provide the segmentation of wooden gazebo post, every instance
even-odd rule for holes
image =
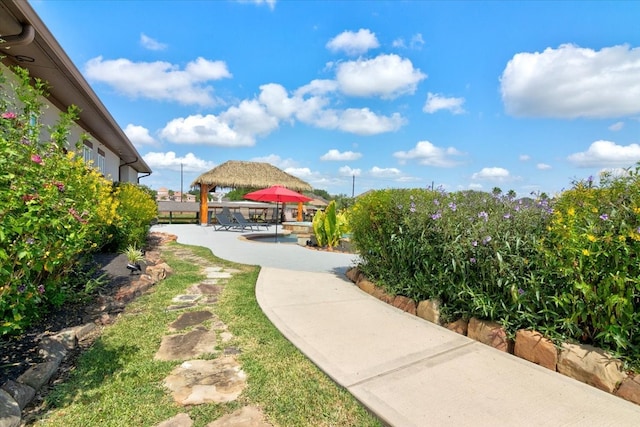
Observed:
[[[208,197],[209,185],[202,183],[200,183],[200,226],[208,226]]]

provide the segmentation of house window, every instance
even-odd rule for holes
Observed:
[[[104,175],[106,174],[105,167],[105,152],[99,148],[98,147],[97,154],[98,152],[97,161],[97,166],[101,173]]]
[[[91,142],[86,142],[85,140],[83,147],[83,158],[86,163],[89,163],[93,160],[92,155],[92,150],[93,146]]]

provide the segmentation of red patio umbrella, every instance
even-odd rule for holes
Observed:
[[[288,189],[282,186],[276,185],[274,186],[248,193],[243,197],[250,200],[269,202],[276,202],[276,224],[275,239],[277,242],[277,219],[279,216],[279,203],[281,202],[285,203],[290,202],[306,202],[312,200],[312,199],[304,195]]]

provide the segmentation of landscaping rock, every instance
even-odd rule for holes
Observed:
[[[203,329],[196,329],[186,334],[170,335],[163,337],[160,347],[154,358],[156,360],[183,360],[200,356],[204,354],[215,352],[216,338],[216,332]]]
[[[8,393],[18,403],[20,410],[24,409],[27,405],[35,396],[36,391],[31,387],[27,385],[16,382],[12,380],[9,380],[3,384],[2,389]]]
[[[44,361],[52,361],[60,363],[64,358],[67,354],[67,349],[62,343],[57,340],[50,337],[46,337],[41,340],[39,347],[39,353]]]
[[[416,316],[416,302],[411,299],[407,297],[398,295],[394,298],[393,302],[393,306]]]
[[[426,320],[439,325],[440,323],[440,310],[439,312],[440,304],[440,300],[425,300],[419,302],[416,311],[416,315]]]
[[[4,390],[0,389],[0,427],[16,427],[20,426],[21,420],[21,410],[17,402]]]
[[[173,417],[160,423],[155,425],[154,427],[190,427],[193,425],[193,421],[188,414],[184,413],[180,413]]]
[[[34,389],[38,390],[51,379],[57,370],[61,362],[59,361],[52,361],[39,363],[33,366],[17,378],[17,382],[28,385]]]
[[[514,354],[519,357],[532,362],[549,369],[555,372],[558,359],[558,352],[553,342],[546,338],[537,331],[525,330],[518,330],[516,335]]]
[[[75,328],[68,328],[59,332],[52,336],[52,338],[58,341],[64,345],[67,350],[71,350],[75,349],[78,340]]]
[[[195,405],[207,403],[224,403],[236,400],[246,386],[246,376],[234,356],[225,356],[214,360],[189,360],[174,369],[164,382],[165,386],[171,391],[175,402],[181,405]]]
[[[386,303],[390,304],[394,301],[395,297],[391,295],[384,291],[385,290],[378,286],[375,286],[372,295],[382,301]],[[365,279],[364,279],[358,283],[359,287],[361,282],[367,280]]]
[[[217,420],[206,425],[206,427],[272,427],[272,425],[266,422],[263,413],[257,407],[251,406],[246,406],[235,411],[231,414],[225,415]]]
[[[640,375],[636,375],[635,377],[631,378],[629,377],[624,379],[622,383],[618,389],[615,393],[615,395],[636,404],[640,404]]]
[[[376,290],[376,285],[372,282],[368,280],[364,279],[357,283],[357,285],[360,289],[369,294],[373,295],[375,290]]]
[[[511,352],[513,347],[504,330],[501,325],[495,322],[480,320],[476,318],[471,318],[469,321],[467,336],[475,340],[504,352]]]
[[[349,269],[348,269],[345,274],[348,279],[354,283],[357,283],[358,279],[358,275],[360,274],[359,270],[357,267],[353,267]]]
[[[446,328],[459,334],[464,335],[466,336],[468,332],[468,321],[463,319],[460,319],[453,322],[449,323],[445,325]]]
[[[165,263],[160,263],[156,265],[149,266],[145,269],[145,273],[150,276],[152,282],[155,283],[165,279],[170,273],[171,275],[173,271],[169,265]]]
[[[568,344],[564,343],[561,348],[557,366],[557,371],[572,378],[596,387],[610,393],[614,391],[617,385],[621,383],[626,376],[623,370],[622,362],[610,356],[600,349],[589,345]]]
[[[95,323],[91,322],[81,326],[77,327],[75,331],[78,341],[81,341],[85,339],[90,335],[97,329],[97,325]]]

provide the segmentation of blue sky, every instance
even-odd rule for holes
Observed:
[[[140,182],[154,188],[180,190],[181,176],[185,192],[196,176],[228,160],[267,161],[332,194],[356,195],[371,189],[442,186],[449,191],[468,189],[516,191],[519,197],[542,191],[552,195],[570,186],[573,180],[632,166],[640,160],[640,2],[565,2],[298,1],[31,1],[32,5],[154,171]]]

